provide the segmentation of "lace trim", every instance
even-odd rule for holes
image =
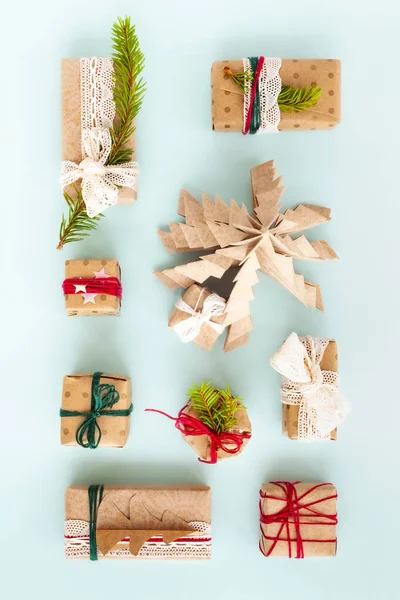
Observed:
[[[278,132],[278,127],[280,120],[280,110],[278,104],[278,97],[281,91],[282,84],[279,72],[282,62],[281,58],[265,58],[264,64],[261,72],[258,85],[260,96],[260,108],[261,124],[257,133],[273,133]],[[244,108],[243,123],[246,123],[249,110],[251,89],[251,82],[248,81],[245,85],[244,94]],[[243,58],[243,71],[247,72],[251,70],[250,60],[247,58]]]
[[[138,558],[195,558],[199,559],[211,557],[211,548],[212,544],[211,531],[211,526],[207,523],[194,521],[187,524],[198,534],[192,539],[187,538],[183,541],[174,541],[167,545],[159,538],[153,537],[144,544],[136,557],[131,554],[125,541],[120,541],[112,550],[107,553],[106,558],[112,557]],[[66,558],[77,558],[81,557],[88,558],[90,554],[89,529],[89,523],[82,520],[66,520],[64,524],[65,544],[65,554]],[[99,550],[99,558],[103,556]]]
[[[115,117],[115,103],[113,99],[113,89],[114,85],[113,76],[113,64],[111,59],[98,57],[80,59],[81,108],[81,120],[82,138],[86,130],[105,128],[111,128]],[[87,156],[82,142],[82,159]]]

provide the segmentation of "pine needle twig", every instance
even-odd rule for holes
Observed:
[[[89,236],[92,231],[96,229],[102,215],[91,218],[87,215],[85,204],[82,197],[81,190],[74,186],[76,197],[75,201],[64,189],[63,195],[68,207],[68,215],[66,219],[63,214],[60,227],[59,236],[59,243],[56,250],[61,250],[65,244],[80,241]]]
[[[240,408],[244,408],[240,398],[235,398],[227,387],[225,390],[215,388],[209,383],[203,383],[199,386],[193,384],[188,393],[190,399],[191,405],[197,414],[197,418],[213,432],[219,434],[231,431],[237,423],[235,415],[236,411]]]

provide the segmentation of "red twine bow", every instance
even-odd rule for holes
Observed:
[[[229,454],[233,455],[239,453],[245,439],[251,439],[251,433],[224,433],[218,434],[209,429],[206,425],[196,418],[183,412],[189,405],[185,405],[180,411],[177,418],[175,418],[162,411],[154,409],[146,409],[144,411],[155,412],[167,417],[171,420],[175,421],[175,427],[185,436],[198,436],[207,435],[210,440],[210,460],[206,460],[198,458],[199,461],[207,464],[217,464],[217,454],[218,448]]]
[[[255,71],[252,86],[249,103],[249,107],[245,125],[244,129],[242,133],[245,135],[249,133],[252,115],[252,111],[255,97],[261,72],[265,61],[265,57],[261,56],[258,59],[257,67]]]
[[[337,539],[303,539],[301,533],[301,526],[304,525],[334,526],[338,524],[337,513],[330,515],[324,514],[312,508],[317,504],[322,503],[331,499],[337,498],[337,494],[329,496],[310,502],[303,502],[313,491],[322,486],[331,484],[322,483],[314,486],[298,497],[296,486],[299,482],[276,481],[271,483],[280,488],[284,492],[284,497],[271,496],[260,491],[260,527],[263,538],[273,542],[266,554],[260,544],[260,549],[263,554],[268,557],[272,554],[278,542],[283,541],[288,543],[288,554],[289,558],[293,558],[291,545],[293,541],[296,546],[296,554],[295,558],[304,558],[304,548],[303,544],[308,542],[325,543],[336,543]],[[281,502],[286,502],[286,506],[277,513],[269,515],[264,514],[262,510],[262,499],[277,500]],[[274,524],[281,524],[277,534],[273,537],[266,535],[262,525],[271,525]],[[290,538],[290,526],[294,527],[295,531],[295,538]],[[318,520],[309,520],[311,517],[318,517]],[[286,534],[286,538],[280,536]]]
[[[122,296],[122,286],[118,278],[114,277],[107,277],[105,278],[75,278],[65,279],[62,285],[64,295],[72,294],[93,293],[104,294],[121,298]],[[86,291],[81,290],[77,291],[77,287],[84,287]]]

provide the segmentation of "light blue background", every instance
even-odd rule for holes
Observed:
[[[398,598],[399,524],[398,391],[399,161],[398,124],[399,85],[398,38],[399,8],[397,2],[287,0],[283,2],[173,1],[18,1],[2,6],[1,178],[2,368],[1,570],[6,599],[179,598],[346,600]],[[192,345],[184,346],[166,324],[175,296],[152,275],[152,270],[174,264],[157,237],[156,230],[175,220],[179,188],[250,202],[249,168],[273,158],[287,188],[283,205],[293,207],[301,201],[331,206],[333,220],[314,233],[330,242],[342,259],[336,263],[298,265],[311,280],[321,283],[326,313],[308,310],[276,283],[261,275],[251,307],[255,329],[247,346],[225,356],[221,341],[210,355]],[[148,91],[137,125],[137,152],[140,165],[140,199],[134,207],[111,209],[98,232],[85,242],[54,251],[63,203],[58,181],[60,162],[60,58],[110,54],[109,30],[116,15],[132,15],[145,54]],[[213,489],[214,558],[209,563],[105,562],[63,561],[63,489],[71,483],[208,483]],[[343,122],[337,130],[252,137],[211,132],[209,71],[213,60],[259,54],[287,57],[341,58],[343,62]],[[280,436],[279,377],[269,368],[268,359],[291,330],[338,339],[342,388],[353,405],[353,411],[340,430],[338,443],[299,445]],[[258,551],[258,491],[261,483],[272,478],[335,482],[339,492],[338,557],[331,560],[265,560]],[[130,439],[125,449],[89,451],[59,446],[59,407],[63,374],[98,369],[132,376],[135,408]],[[184,403],[187,385],[205,380],[228,384],[245,399],[255,434],[243,455],[213,467],[201,465],[167,419],[142,412],[145,407],[158,407],[175,414]],[[121,318],[66,319],[61,288],[65,258],[117,257],[122,265],[125,294]]]

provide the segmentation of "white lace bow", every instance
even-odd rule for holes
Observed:
[[[221,325],[210,320],[214,317],[221,316],[225,312],[226,301],[217,294],[210,294],[204,301],[202,311],[197,311],[197,306],[204,290],[202,290],[196,305],[194,309],[187,304],[180,296],[176,303],[176,308],[191,315],[188,319],[183,320],[175,325],[174,329],[177,333],[183,342],[189,342],[195,339],[200,332],[201,328],[204,323],[208,323],[218,334],[222,333],[225,328]]]
[[[295,332],[290,335],[270,361],[271,366],[282,375],[281,390],[281,403],[299,406],[298,427],[298,439],[304,441],[310,441],[330,438],[330,434],[342,421],[350,409],[350,405],[338,388],[338,372],[321,370],[320,363],[329,341],[311,337],[299,338]]]
[[[112,147],[110,131],[106,128],[85,129],[82,133],[82,143],[84,151],[84,158],[79,164],[69,161],[63,161],[60,181],[63,188],[82,178],[82,196],[86,206],[88,217],[96,216],[110,206],[114,205],[117,201],[119,187],[128,187],[136,190],[138,171],[136,162],[128,162],[117,165],[106,165]]]

